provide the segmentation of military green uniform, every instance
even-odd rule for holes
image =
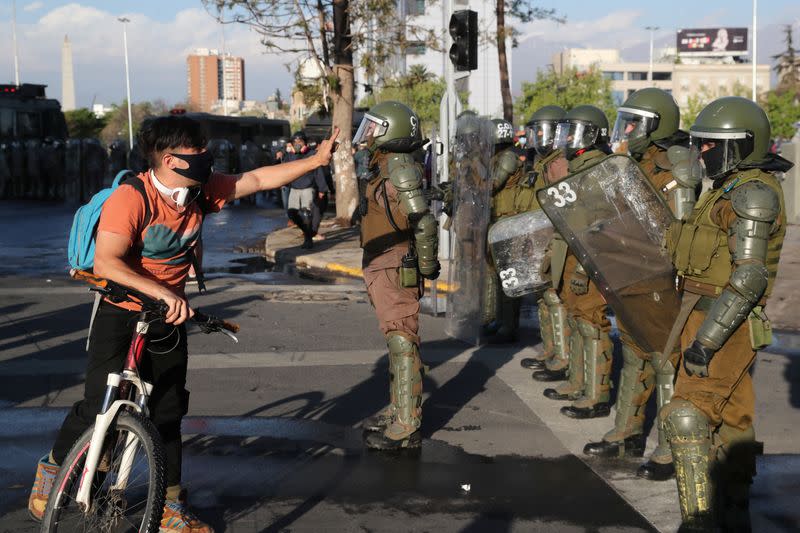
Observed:
[[[386,338],[389,355],[390,385],[390,406],[364,423],[365,443],[369,448],[386,449],[419,447],[421,442],[419,428],[421,424],[423,367],[419,352],[418,320],[419,300],[423,291],[422,276],[434,280],[440,271],[437,256],[437,223],[429,209],[422,190],[423,169],[410,153],[420,147],[422,142],[416,115],[404,105],[396,102],[382,102],[369,110],[353,142],[366,142],[373,154],[371,164],[374,176],[367,185],[365,210],[362,208],[361,245],[364,250],[362,265],[367,292],[377,315],[380,329]]]
[[[766,115],[755,103],[739,97],[725,97],[710,103],[698,116],[690,131],[693,146],[698,148],[706,173],[716,186],[701,197],[687,221],[674,223],[666,240],[684,292],[684,303],[697,301],[682,330],[680,341],[683,358],[672,402],[661,411],[674,459],[682,517],[686,527],[709,528],[713,522],[723,530],[749,531],[748,493],[755,471],[755,459],[758,449],[753,428],[755,402],[750,372],[757,351],[772,342],[764,309],[776,276],[787,223],[781,184],[767,169],[786,170],[792,165],[767,152],[771,129]]]

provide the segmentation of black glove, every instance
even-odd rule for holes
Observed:
[[[689,376],[708,377],[708,365],[715,353],[715,351],[704,346],[696,340],[683,352],[683,362],[685,371]]]

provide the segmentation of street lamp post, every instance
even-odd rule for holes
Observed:
[[[123,17],[119,17],[118,21],[122,22],[123,26],[124,55],[125,63],[126,84],[127,96],[127,103],[129,134],[129,147],[132,151],[133,145],[132,114],[131,94],[130,85],[127,38],[127,25],[130,21],[130,19]]]
[[[753,0],[752,26],[752,42],[753,46],[752,65],[752,99],[755,103],[757,99],[757,85],[756,81],[757,71],[757,0]]]
[[[649,56],[649,60],[648,81],[652,83],[653,79],[653,66],[654,44],[654,32],[660,28],[656,26],[648,26],[644,28],[650,31]]]
[[[16,4],[15,0],[12,3],[12,29],[13,43],[14,61],[15,81],[15,85],[20,86],[19,64],[16,24]]]

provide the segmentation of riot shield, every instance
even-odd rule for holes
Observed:
[[[41,141],[34,139],[25,141],[25,149],[26,169],[27,179],[25,183],[25,197],[39,199],[44,199],[44,187],[42,181],[41,160]]]
[[[84,202],[89,200],[93,195],[103,188],[106,174],[107,158],[107,154],[104,148],[98,139],[92,138],[82,139],[83,147],[83,154],[84,158],[81,194]]]
[[[123,141],[118,139],[111,142],[109,146],[109,175],[113,177],[117,175],[120,171],[128,168],[127,154],[128,152],[126,143]]]
[[[47,139],[42,143],[41,162],[42,180],[45,187],[44,197],[48,199],[59,199],[63,198],[62,194],[63,188],[64,162],[64,145],[63,141],[54,139]]]
[[[26,189],[27,177],[27,170],[25,148],[24,142],[15,140],[10,143],[10,155],[11,183],[12,196],[15,198],[23,198]]]
[[[543,211],[536,210],[504,218],[492,225],[488,233],[488,244],[500,281],[503,292],[509,297],[518,297],[528,294],[543,291],[550,283],[550,276],[543,273],[545,253],[554,231],[552,224]]]
[[[80,139],[68,139],[65,144],[64,186],[64,199],[73,202],[79,200],[79,187],[82,163],[81,144]]]
[[[491,158],[493,149],[492,140],[493,123],[486,119],[475,116],[462,118],[459,127],[468,133],[457,133],[454,145],[452,170],[450,179],[453,183],[453,216],[451,226],[451,258],[449,266],[446,333],[451,337],[475,344],[480,342],[481,311],[483,303],[483,283],[488,267],[487,259],[486,240],[491,204]]]
[[[10,146],[5,143],[0,143],[0,199],[11,197],[11,179],[10,156]]]
[[[226,174],[232,174],[236,172],[236,148],[231,142],[225,139],[211,139],[208,143],[207,148],[214,157],[214,170]]]
[[[634,160],[627,156],[611,155],[595,165],[576,173],[537,193],[539,203],[557,230],[564,238],[619,319],[646,352],[662,351],[680,308],[680,297],[674,285],[674,272],[670,257],[663,246],[666,230],[674,219],[667,205],[652,186]]]

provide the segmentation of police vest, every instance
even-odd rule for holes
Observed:
[[[366,251],[372,253],[379,253],[400,244],[410,245],[411,234],[408,219],[401,207],[399,195],[389,196],[386,191],[388,176],[385,162],[386,158],[379,154],[377,160],[380,170],[377,176],[368,182],[365,195],[367,202],[366,213],[362,216],[361,229],[361,247]]]
[[[785,213],[783,193],[780,184],[774,176],[759,169],[753,169],[738,174],[732,180],[728,180],[729,185],[705,192],[698,201],[693,212],[685,222],[676,221],[672,223],[667,234],[667,246],[679,276],[684,277],[684,289],[692,293],[714,297],[718,296],[729,281],[733,268],[732,259],[728,244],[728,233],[714,222],[711,215],[715,204],[720,200],[730,201],[730,191],[748,182],[758,181],[770,187],[778,194],[780,201],[780,213],[774,224],[779,225],[779,229],[768,239],[766,265],[769,275],[768,285],[762,303],[770,295],[773,287],[785,233]]]

